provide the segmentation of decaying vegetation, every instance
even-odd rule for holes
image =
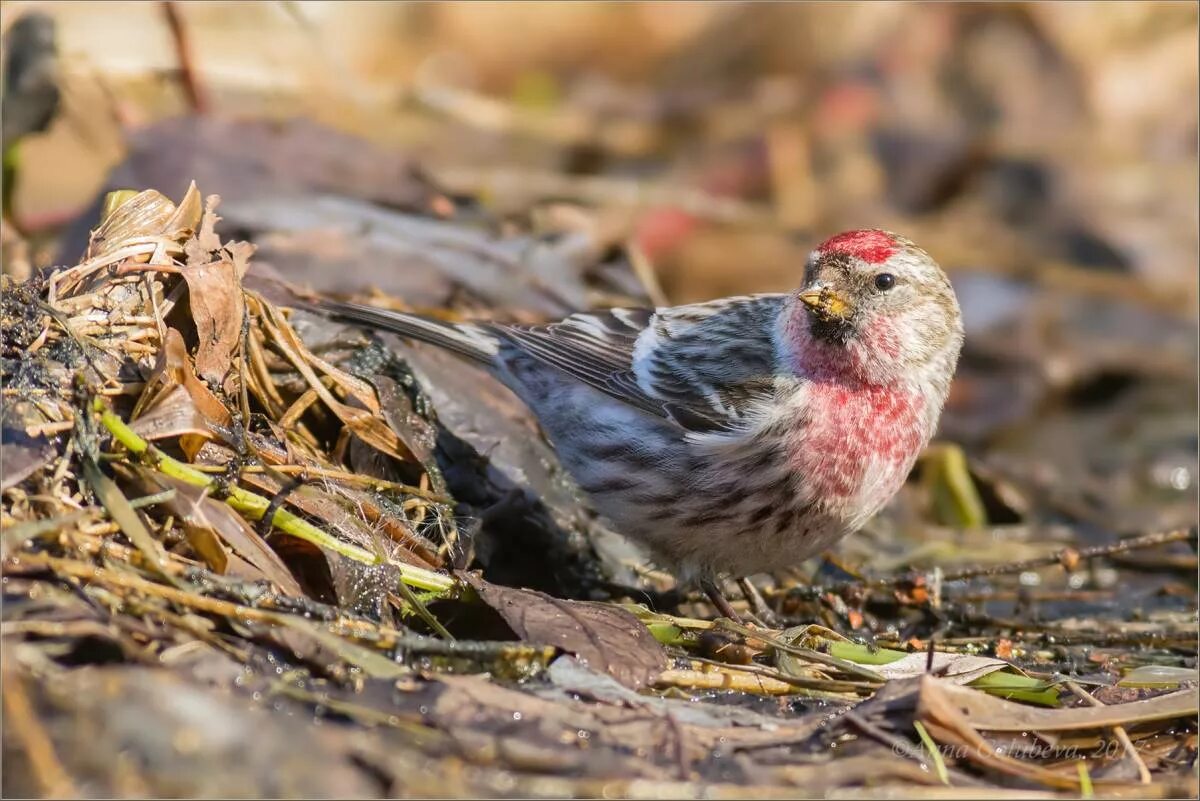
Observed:
[[[1195,527],[1160,531],[1089,549],[1068,541],[1041,555],[967,568],[763,586],[766,602],[782,620],[824,622],[769,630],[712,620],[698,602],[633,591],[584,572],[562,596],[494,583],[471,571],[475,533],[496,511],[457,504],[444,474],[467,456],[451,447],[422,380],[405,360],[359,334],[289,310],[290,289],[276,280],[248,280],[254,247],[221,238],[216,196],[204,201],[194,185],[177,206],[155,191],[113,193],[81,263],[4,289],[4,735],[6,791],[33,794],[494,795],[702,795],[753,797],[902,790],[911,796],[1099,794],[1152,797],[1196,794],[1195,613],[1162,611],[1143,621],[1000,619],[978,610],[1029,583],[1007,581],[1040,570],[1195,570]],[[970,515],[1004,483],[972,476],[960,451],[945,448],[928,456],[921,490],[946,517]],[[523,553],[534,569],[554,569],[555,553]]]

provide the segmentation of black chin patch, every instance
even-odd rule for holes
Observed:
[[[824,318],[814,314],[810,314],[810,333],[816,339],[830,344],[845,345],[853,335],[854,329],[850,321]]]

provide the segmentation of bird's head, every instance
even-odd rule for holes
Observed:
[[[962,345],[963,331],[958,303],[947,276],[926,252],[907,239],[885,231],[870,229],[846,232],[826,240],[811,255],[806,264],[804,282],[792,299],[784,316],[781,342],[798,372],[876,385],[943,379],[947,387]]]

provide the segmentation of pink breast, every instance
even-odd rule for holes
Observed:
[[[809,417],[791,445],[792,466],[804,479],[814,498],[835,505],[858,497],[867,479],[883,498],[860,498],[864,503],[881,504],[898,489],[925,441],[922,398],[910,392],[874,387],[849,387],[837,384],[817,383],[812,386],[809,396]],[[883,471],[884,475],[866,476],[868,468]]]

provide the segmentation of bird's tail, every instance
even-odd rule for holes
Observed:
[[[309,310],[333,319],[373,329],[391,332],[404,337],[435,345],[487,366],[493,365],[500,343],[498,337],[485,326],[471,323],[451,323],[407,313],[392,311],[364,305],[322,300],[306,307]]]

